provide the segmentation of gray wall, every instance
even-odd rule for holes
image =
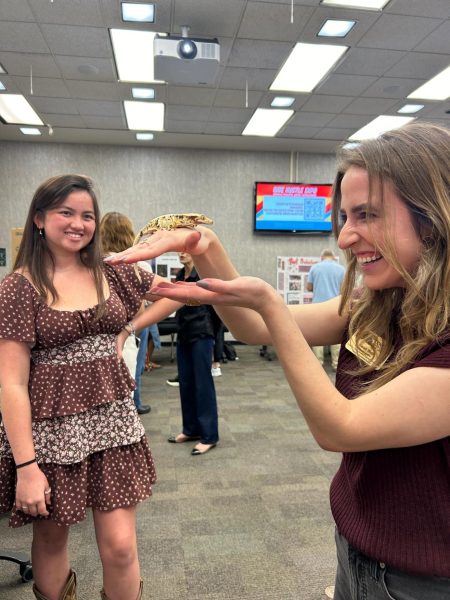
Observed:
[[[7,252],[7,268],[0,268],[0,277],[4,276],[10,269],[10,228],[23,226],[33,193],[37,186],[49,176],[71,172],[83,173],[92,177],[97,184],[102,214],[113,209],[129,215],[137,231],[149,220],[157,215],[173,212],[202,212],[215,219],[214,226],[240,272],[261,277],[276,285],[276,255],[318,255],[323,247],[330,246],[336,248],[333,238],[308,236],[256,236],[252,233],[253,221],[253,187],[255,180],[288,181],[292,180],[319,183],[333,182],[335,162],[334,155],[301,155],[285,153],[268,153],[106,146],[23,143],[7,142],[0,146],[1,219],[0,226],[0,247],[5,247]]]

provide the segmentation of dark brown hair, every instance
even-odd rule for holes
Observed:
[[[40,232],[34,221],[36,215],[44,216],[47,210],[56,208],[62,204],[69,194],[76,191],[86,191],[92,199],[95,221],[98,224],[100,217],[97,199],[91,179],[83,175],[73,174],[50,177],[37,188],[32,200],[25,225],[22,239],[14,265],[13,270],[23,270],[28,272],[35,287],[41,296],[52,304],[59,298],[53,283],[54,258],[45,240],[45,232]],[[97,319],[103,314],[105,309],[105,299],[103,285],[103,264],[100,243],[100,235],[97,226],[91,240],[87,246],[80,251],[81,262],[93,273],[99,304],[97,312]]]

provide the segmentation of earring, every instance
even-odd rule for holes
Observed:
[[[39,234],[41,238],[45,239],[45,233],[43,228],[40,228],[39,230]]]

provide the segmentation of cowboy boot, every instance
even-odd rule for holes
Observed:
[[[142,599],[143,591],[143,581],[141,578],[139,592],[137,597],[136,600],[140,600]],[[100,593],[101,593],[101,600],[109,600],[109,599],[104,590],[103,588]]]
[[[76,595],[76,575],[74,571],[71,571],[69,578],[60,596],[60,600],[77,600]],[[48,600],[44,595],[40,593],[35,584],[33,586],[33,592],[35,596],[38,600]]]

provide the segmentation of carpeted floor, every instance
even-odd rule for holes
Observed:
[[[333,524],[328,502],[329,483],[341,457],[321,450],[311,436],[293,398],[277,360],[269,361],[261,356],[257,347],[237,346],[239,360],[222,365],[222,376],[215,379],[219,405],[221,442],[205,456],[190,456],[192,443],[176,445],[167,443],[167,435],[180,431],[179,389],[166,385],[165,380],[176,374],[176,363],[171,363],[169,349],[165,347],[153,356],[163,367],[145,374],[143,378],[144,401],[152,406],[152,413],[142,416],[156,462],[158,478],[153,497],[142,504],[138,512],[138,531],[141,566],[145,585],[144,599],[160,600],[326,600],[325,589],[334,583],[335,560]],[[71,530],[71,553],[79,581],[79,600],[98,599],[101,586],[101,566],[97,553],[91,519]],[[32,599],[31,584],[21,583],[16,565],[0,561],[0,600]],[[5,518],[0,523],[0,547],[29,550],[31,529],[9,530]]]

